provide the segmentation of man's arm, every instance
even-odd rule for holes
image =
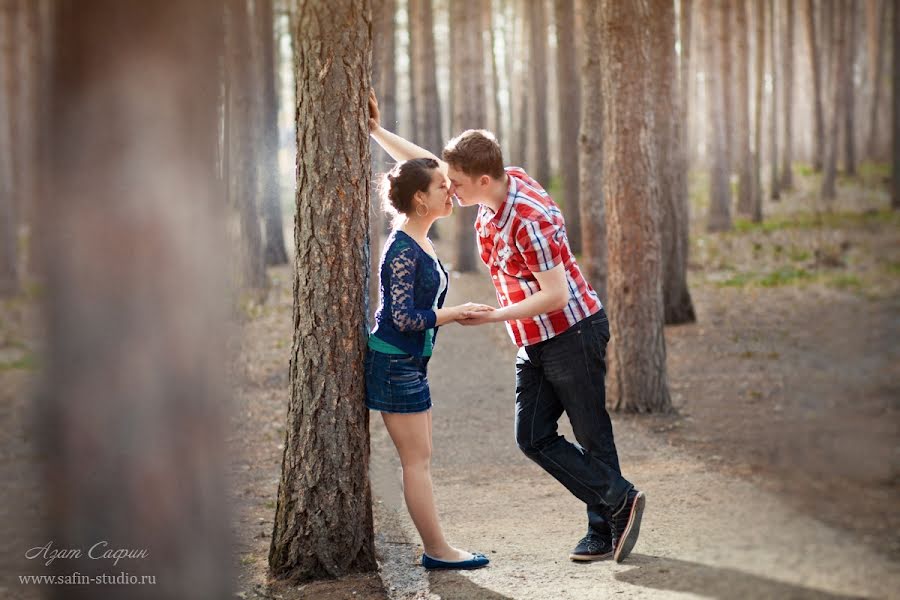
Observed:
[[[370,117],[369,122],[370,135],[391,157],[398,161],[409,160],[419,158],[430,158],[437,161],[442,172],[447,176],[447,164],[430,152],[395,134],[380,127],[380,113],[374,91],[370,91],[369,102]]]
[[[459,322],[464,325],[477,325],[485,323],[525,319],[562,309],[569,302],[569,290],[566,278],[565,267],[562,263],[546,271],[532,273],[540,286],[539,291],[520,302],[491,312],[463,312]]]

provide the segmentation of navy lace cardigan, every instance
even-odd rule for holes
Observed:
[[[372,332],[378,338],[414,356],[421,356],[424,348],[426,330],[435,328],[433,342],[437,337],[436,314],[432,309],[440,284],[440,278],[434,259],[422,249],[412,237],[400,230],[394,230],[387,239],[380,267],[380,304],[375,316],[376,325]],[[438,298],[437,308],[443,307],[447,289]],[[437,264],[447,277],[447,272],[439,262]]]

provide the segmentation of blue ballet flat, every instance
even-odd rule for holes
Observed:
[[[444,561],[433,558],[423,553],[422,558],[422,565],[426,570],[447,569],[475,569],[483,567],[489,564],[490,560],[485,555],[478,553],[472,553],[474,558],[463,561]]]

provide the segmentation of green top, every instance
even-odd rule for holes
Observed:
[[[368,339],[368,347],[373,350],[386,354],[395,354],[406,355],[408,353],[382,340],[376,336],[370,335]],[[433,344],[434,328],[426,330],[424,347],[422,356],[431,357],[433,350]]]

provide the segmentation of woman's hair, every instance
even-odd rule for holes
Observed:
[[[409,215],[415,210],[413,199],[416,192],[427,192],[433,177],[433,171],[439,167],[437,160],[426,158],[421,158],[401,162],[395,165],[383,178],[380,185],[380,193],[384,211],[394,216],[395,223],[401,215]]]

